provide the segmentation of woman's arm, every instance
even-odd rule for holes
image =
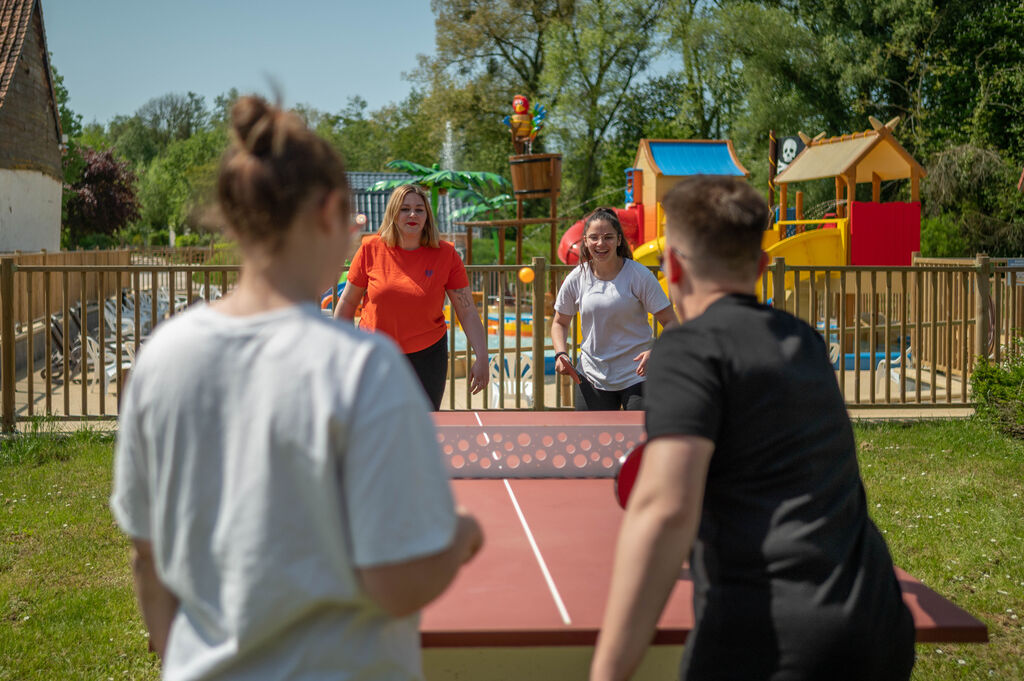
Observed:
[[[337,303],[333,315],[335,319],[343,319],[352,320],[359,305],[366,291],[366,289],[347,282]]]
[[[669,328],[678,324],[678,320],[675,311],[674,307],[671,303],[659,312],[654,313],[654,318],[661,324],[663,328]]]
[[[401,563],[357,569],[357,573],[364,590],[376,604],[395,617],[404,617],[421,609],[440,595],[453,580],[460,567],[471,559],[479,550],[483,542],[482,530],[475,518],[463,509],[458,509],[456,531],[452,544],[446,549],[436,554]]]
[[[555,311],[552,323],[551,332],[552,345],[556,353],[555,369],[558,374],[568,374],[571,363],[568,354],[559,354],[562,353],[567,353],[567,340],[572,318],[571,316]]]
[[[163,659],[172,622],[178,608],[178,599],[166,588],[157,575],[151,541],[132,539],[131,562],[135,591],[143,619],[150,636],[150,647]]]
[[[475,395],[485,388],[489,379],[489,357],[486,337],[470,288],[468,287],[446,291],[453,309],[464,331],[476,357],[468,378],[472,392]]]

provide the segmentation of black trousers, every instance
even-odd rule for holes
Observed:
[[[583,373],[578,371],[581,381],[574,388],[575,400],[575,410],[581,411],[643,410],[643,392],[644,380],[620,390],[607,391],[596,388]]]
[[[435,344],[422,350],[404,355],[408,358],[435,411],[439,410],[443,397],[447,375],[448,356],[447,335],[445,335]]]

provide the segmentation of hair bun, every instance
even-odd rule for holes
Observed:
[[[243,148],[253,155],[262,156],[270,151],[274,134],[274,125],[277,114],[277,110],[261,97],[252,96],[240,97],[231,110],[231,124]]]

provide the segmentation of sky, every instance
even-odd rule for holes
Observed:
[[[196,92],[212,107],[214,98],[235,86],[241,92],[271,93],[271,82],[279,85],[286,105],[306,104],[328,113],[342,110],[351,96],[361,96],[371,111],[404,99],[414,85],[402,76],[417,67],[417,55],[434,53],[434,20],[428,0],[41,0],[49,52],[69,92],[71,109],[82,116],[83,123],[106,123],[117,114],[130,115],[150,99],[169,93]]]

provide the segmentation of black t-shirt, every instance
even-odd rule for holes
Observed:
[[[665,332],[656,343],[649,363],[646,399],[648,437],[698,434],[716,443],[708,473],[699,534],[692,555],[697,625],[686,646],[684,678],[801,679],[908,679],[913,660],[913,623],[902,599],[886,544],[867,514],[866,497],[859,474],[853,433],[823,339],[810,326],[788,314],[759,304],[753,296],[728,295],[716,301],[699,317]]]

